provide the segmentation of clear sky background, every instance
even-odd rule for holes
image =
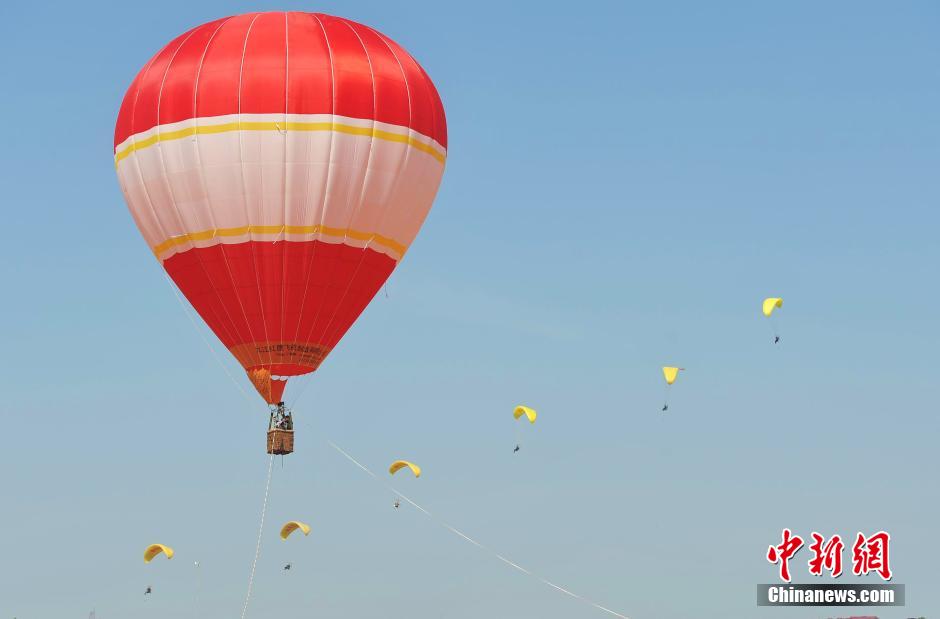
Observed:
[[[424,466],[422,479],[395,482],[429,510],[542,576],[636,619],[938,615],[940,611],[937,466],[940,147],[940,7],[934,2],[615,3],[184,1],[157,2],[7,2],[0,9],[0,112],[5,120],[0,165],[4,230],[0,259],[4,360],[0,378],[0,619],[101,618],[238,617],[254,551],[268,458],[263,449],[267,415],[239,370],[203,326],[193,327],[127,213],[113,169],[112,128],[123,93],[140,67],[168,40],[200,22],[249,10],[299,9],[334,13],[371,25],[398,41],[422,63],[439,88],[449,117],[450,157],[436,204],[408,257],[303,392],[290,391],[301,425],[295,454],[276,463],[250,617],[591,619],[605,615],[511,569],[407,507],[394,511],[391,494],[325,444],[330,438],[375,471],[404,456]],[[908,585],[905,609],[757,609],[754,585],[777,579],[764,554],[785,526],[804,535],[890,531],[894,582]],[[541,414],[516,455],[511,409],[522,402]],[[778,347],[758,304],[767,295],[784,296]],[[311,536],[282,544],[275,529],[293,517],[312,524]],[[176,547],[175,560],[143,565],[141,550],[156,540]],[[662,415],[663,364],[686,367]],[[793,566],[798,580],[808,581],[806,548]],[[225,366],[221,368],[199,335],[209,338]]]

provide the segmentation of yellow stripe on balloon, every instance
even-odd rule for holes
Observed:
[[[137,151],[142,150],[160,142],[176,140],[195,135],[204,135],[238,131],[287,131],[320,132],[332,131],[345,134],[370,137],[384,141],[404,143],[420,151],[430,155],[442,164],[445,162],[446,156],[444,152],[409,135],[392,132],[370,127],[364,127],[328,122],[289,122],[283,123],[273,122],[243,121],[229,123],[192,126],[171,131],[161,132],[139,141],[135,141],[115,154],[115,167],[122,160]]]
[[[152,251],[159,260],[163,253],[174,247],[195,241],[203,241],[221,237],[235,237],[251,234],[319,234],[337,238],[350,238],[361,241],[374,242],[396,252],[402,257],[406,251],[408,247],[388,237],[379,234],[319,225],[305,226],[280,226],[248,225],[239,227],[212,229],[174,236],[153,247]]]

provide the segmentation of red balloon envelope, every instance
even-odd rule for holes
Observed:
[[[245,369],[266,402],[280,401],[287,377],[314,372],[381,287],[413,241],[432,204],[443,173],[447,142],[444,109],[430,78],[408,53],[383,34],[357,23],[324,14],[281,12],[237,15],[198,26],[169,43],[144,66],[127,91],[117,119],[114,144],[117,175],[130,210],[148,245],[186,298]]]

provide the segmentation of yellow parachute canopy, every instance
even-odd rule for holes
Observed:
[[[167,559],[172,559],[175,551],[171,548],[162,544],[152,544],[145,549],[144,558],[145,563],[149,563],[157,556],[162,553],[166,555]]]
[[[678,375],[679,371],[685,368],[671,367],[663,367],[662,371],[667,384],[670,385],[674,383]]]
[[[398,471],[406,467],[411,470],[416,478],[421,476],[421,469],[417,464],[402,460],[395,460],[389,468],[389,473],[393,475]]]
[[[515,408],[513,413],[514,419],[518,420],[521,416],[525,415],[530,423],[534,424],[537,418],[537,412],[532,408],[520,405]]]
[[[309,534],[310,530],[309,525],[299,521],[289,521],[281,527],[280,535],[281,539],[285,540],[295,531],[299,529],[305,536]]]
[[[762,304],[762,312],[766,317],[770,317],[775,309],[782,307],[783,299],[781,298],[765,298]]]

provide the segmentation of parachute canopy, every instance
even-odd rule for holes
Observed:
[[[145,563],[150,563],[157,555],[164,554],[168,559],[172,559],[175,551],[171,548],[162,544],[152,544],[145,549],[144,556]]]
[[[520,405],[515,408],[513,414],[514,418],[518,420],[521,416],[525,415],[529,422],[534,424],[536,420],[537,416],[537,412],[532,408]]]
[[[131,83],[120,107],[114,133],[114,164],[123,195],[147,246],[188,301],[248,374],[261,396],[272,405],[280,401],[288,378],[316,371],[376,294],[413,242],[431,207],[443,174],[447,152],[447,132],[443,104],[429,76],[409,53],[382,33],[356,22],[324,14],[288,11],[241,14],[199,25],[168,43],[149,60]]]
[[[299,530],[306,536],[311,530],[308,524],[298,521],[289,521],[281,527],[280,536],[282,540],[286,540],[294,531]]]
[[[776,308],[782,307],[783,299],[781,298],[765,298],[762,304],[762,311],[765,317],[770,317]]]
[[[674,383],[678,375],[679,371],[685,368],[671,367],[662,367],[663,374],[666,382],[669,386]]]
[[[416,478],[421,476],[421,469],[417,464],[402,460],[395,460],[389,468],[389,473],[393,475],[398,471],[406,467],[411,470]]]

